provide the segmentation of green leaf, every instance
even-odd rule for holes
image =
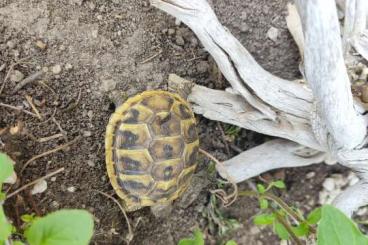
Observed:
[[[292,230],[297,237],[301,237],[306,236],[309,234],[309,228],[308,224],[304,223],[300,224],[301,225],[291,227]]]
[[[21,216],[21,220],[26,223],[30,223],[30,222],[34,221],[35,217],[35,214],[26,214]]]
[[[0,186],[13,172],[14,171],[13,162],[6,154],[2,153],[0,153]]]
[[[266,192],[266,189],[264,185],[262,184],[257,184],[257,189],[260,194],[262,194]]]
[[[271,185],[276,187],[277,188],[281,189],[285,189],[286,187],[285,183],[281,180],[277,180],[279,181],[272,182]]]
[[[234,240],[231,240],[227,241],[225,245],[237,245],[237,244]]]
[[[261,209],[267,209],[268,208],[268,204],[270,204],[267,202],[269,201],[263,198],[260,198],[259,200],[259,204]]]
[[[6,194],[0,191],[0,201],[4,201],[6,198]],[[0,187],[1,189],[1,185],[0,183]]]
[[[317,244],[320,245],[340,244],[345,245],[345,244],[354,245],[368,245],[368,240],[367,236],[363,235],[354,222],[338,209],[330,205],[324,205],[321,210],[321,219],[318,226],[317,235]]]
[[[317,224],[321,218],[321,208],[317,208],[313,210],[312,210],[307,217],[307,222],[310,224]]]
[[[289,238],[289,234],[285,227],[281,223],[277,222],[274,223],[274,228],[275,232],[281,240],[288,240]]]
[[[13,228],[14,227],[10,224],[9,224],[7,220],[2,206],[0,204],[0,242],[9,239],[7,238],[11,235]]]
[[[64,244],[73,245],[87,245],[92,237],[94,224],[92,215],[86,211],[82,210],[60,210],[38,219],[34,220],[30,226],[26,230],[24,234],[27,240],[30,245],[66,245]]]
[[[272,224],[275,220],[275,215],[273,214],[260,214],[262,215],[258,215],[254,217],[253,221],[255,225],[267,225]]]
[[[179,245],[204,245],[204,240],[202,232],[198,229],[197,228],[194,232],[194,238],[185,239],[181,239],[178,244]]]

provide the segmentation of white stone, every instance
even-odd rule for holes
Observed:
[[[23,80],[24,76],[25,75],[21,72],[17,70],[15,70],[11,73],[10,78],[10,80],[13,82],[18,82],[22,80]]]
[[[31,191],[32,196],[33,195],[37,194],[42,193],[47,190],[47,184],[46,180],[40,180],[42,181],[38,181],[33,187]]]
[[[102,79],[101,81],[101,85],[100,87],[102,91],[107,92],[112,90],[116,88],[117,82],[115,80],[111,79]]]
[[[335,182],[333,178],[326,178],[322,185],[323,185],[324,189],[326,189],[328,191],[333,191],[335,188]]]
[[[60,65],[56,65],[52,67],[52,73],[55,74],[60,74],[62,70],[62,69]]]
[[[273,41],[276,42],[279,34],[279,29],[275,28],[276,27],[271,27],[267,32],[267,37]]]

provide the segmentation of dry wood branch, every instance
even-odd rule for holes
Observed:
[[[31,112],[24,109],[20,108],[10,105],[2,103],[0,103],[0,106],[3,107],[14,110],[21,111],[24,113],[25,113],[34,117],[39,118],[37,115]]]
[[[12,93],[14,94],[24,87],[25,86],[30,83],[36,80],[44,74],[44,72],[42,71],[38,71],[36,72],[24,79],[16,85],[17,86],[13,89]]]
[[[28,95],[25,96],[27,101],[30,105],[33,110],[37,116],[42,122],[43,118],[34,104],[33,101],[32,97]]]
[[[368,2],[365,0],[346,0],[345,5],[345,15],[344,24],[343,47],[346,55],[349,51],[352,43],[356,36],[365,30],[367,21],[367,16]]]
[[[355,37],[353,41],[353,45],[355,49],[356,49],[358,53],[368,61],[368,29],[367,29]]]
[[[311,108],[312,96],[309,90],[305,86],[279,78],[265,71],[254,59],[250,54],[235,38],[231,33],[220,24],[213,11],[205,0],[192,0],[188,1],[182,0],[167,1],[157,0],[151,0],[153,5],[171,14],[189,26],[195,33],[205,47],[211,54],[216,61],[223,74],[230,83],[235,91],[243,96],[251,105],[259,110],[270,119],[275,120],[276,116],[275,110],[269,106],[298,117],[306,118]],[[250,92],[250,88],[253,93]]]
[[[308,149],[293,142],[281,139],[275,139],[277,140],[272,140],[244,152],[235,157],[223,162],[223,164],[216,167],[222,177],[227,172],[233,180],[238,183],[267,171],[279,168],[294,167],[300,167],[322,162],[326,156],[325,154],[314,150]]]
[[[316,140],[309,125],[290,118],[279,116],[278,121],[272,121],[267,119],[263,114],[256,110],[244,100],[241,96],[232,94],[224,91],[210,89],[196,84],[193,88],[188,100],[193,103],[193,109],[195,113],[201,114],[207,118],[214,120],[220,121],[265,134],[285,138],[315,149],[323,150],[324,149]]]
[[[302,20],[305,42],[305,72],[306,78],[311,87],[317,103],[317,107],[316,116],[322,120],[314,124],[315,131],[319,131],[325,123],[326,131],[324,135],[316,134],[323,138],[317,138],[322,145],[330,145],[330,140],[339,148],[352,149],[362,143],[366,135],[366,127],[364,119],[355,111],[349,80],[346,69],[342,51],[339,26],[335,1],[331,0],[317,1],[319,0],[297,0],[297,6]],[[332,139],[327,139],[328,134]]]

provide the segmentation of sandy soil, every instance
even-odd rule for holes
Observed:
[[[148,1],[124,0],[99,1],[94,0],[1,0],[0,5],[0,86],[6,81],[4,90],[0,95],[0,102],[33,111],[26,99],[27,95],[31,97],[42,116],[41,120],[18,111],[0,107],[0,129],[22,122],[28,133],[9,138],[3,137],[0,150],[6,151],[16,159],[18,172],[31,157],[81,137],[76,143],[66,149],[34,161],[19,176],[19,180],[13,189],[63,166],[65,171],[48,181],[48,188],[46,192],[31,197],[26,191],[6,203],[7,212],[16,225],[20,225],[19,214],[35,212],[40,215],[62,208],[84,208],[95,214],[96,228],[93,244],[122,244],[128,228],[119,209],[114,203],[93,191],[94,189],[113,194],[106,172],[104,158],[104,134],[109,115],[115,110],[111,98],[114,93],[130,96],[147,89],[166,89],[168,73],[174,73],[211,88],[224,89],[229,85],[224,79],[219,79],[215,63],[201,45],[193,33],[185,25],[175,23],[175,19],[149,6]],[[201,158],[197,172],[201,180],[192,187],[200,193],[193,201],[176,201],[172,214],[166,219],[157,219],[146,209],[129,214],[134,228],[134,239],[131,244],[176,244],[180,238],[190,235],[196,226],[207,233],[208,244],[219,244],[231,237],[240,244],[280,244],[269,229],[262,230],[252,225],[251,217],[259,212],[256,201],[241,197],[232,207],[221,208],[225,217],[237,219],[241,227],[221,237],[210,227],[210,223],[204,214],[208,208],[210,197],[209,190],[216,187],[216,182],[208,170],[208,162]],[[221,21],[247,48],[264,68],[281,77],[291,79],[299,77],[298,66],[299,58],[297,50],[286,28],[285,20],[286,0],[212,0],[213,6]],[[320,166],[280,171],[265,177],[274,176],[284,178],[289,190],[282,194],[283,198],[294,203],[304,210],[308,210],[315,206],[322,180],[331,173],[342,171],[339,167]],[[233,140],[227,141],[222,135],[219,127],[226,128],[227,126],[198,117],[201,147],[208,150],[221,160],[227,159],[248,148],[264,142],[268,138],[245,130],[240,131]],[[13,93],[22,76],[27,77],[40,71],[44,72],[39,78]],[[267,38],[267,32],[273,26],[280,31],[276,42]],[[44,142],[38,142],[34,139],[61,133],[65,136]],[[307,180],[306,175],[313,170],[315,177]],[[245,183],[241,188],[249,188]]]

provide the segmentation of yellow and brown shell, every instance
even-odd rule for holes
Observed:
[[[176,94],[164,91],[147,91],[128,99],[125,103],[118,107],[107,125],[105,142],[107,171],[112,185],[119,197],[123,199],[126,210],[133,211],[145,206],[150,206],[169,203],[180,196],[187,188],[196,167],[196,160],[199,148],[199,143],[194,116],[187,102]]]

